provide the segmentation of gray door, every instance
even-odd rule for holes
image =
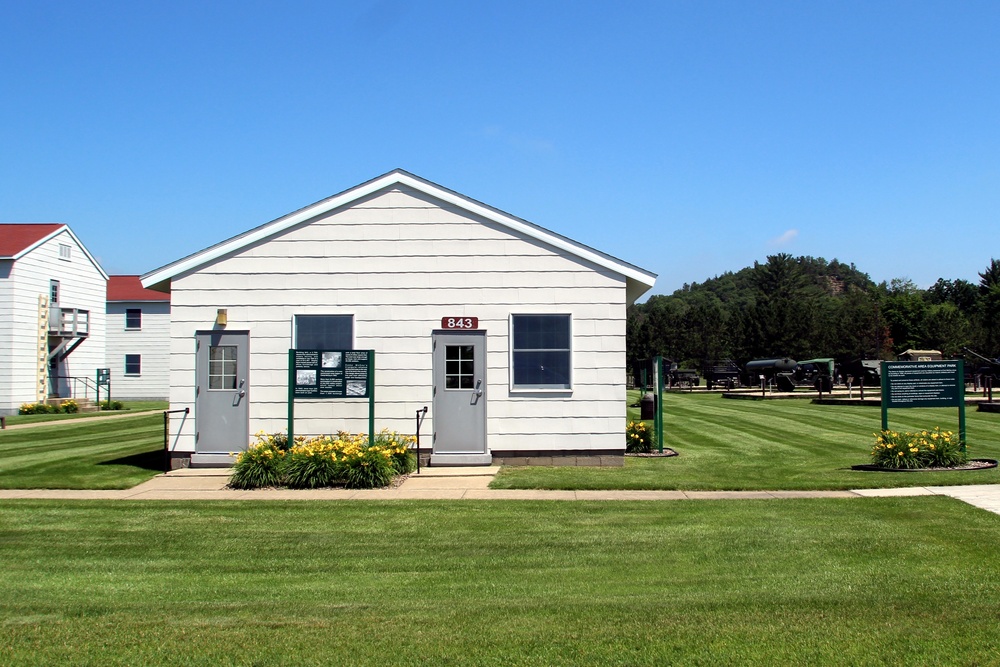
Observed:
[[[248,406],[249,402],[248,366],[249,352],[249,332],[196,332],[196,452],[200,454],[217,454],[247,450],[249,442]]]
[[[433,454],[445,454],[486,454],[486,361],[485,331],[456,332],[448,331],[433,333],[433,374],[434,382],[433,405]]]

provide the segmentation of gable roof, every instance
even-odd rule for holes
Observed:
[[[0,225],[0,258],[7,259],[17,259],[52,236],[67,225],[56,223],[34,223],[30,224],[6,223]]]
[[[653,286],[656,275],[568,238],[400,169],[396,169],[376,178],[308,206],[145,274],[140,279],[144,287],[167,291],[172,278],[189,271],[195,270],[223,256],[284,231],[311,218],[350,204],[364,197],[397,184],[404,185],[547,244],[580,258],[626,277],[628,302],[633,301]]]
[[[106,301],[170,301],[170,294],[143,288],[138,275],[113,275],[108,278],[106,296]]]
[[[108,276],[97,260],[92,255],[66,224],[60,223],[0,223],[0,259],[11,259],[15,261],[56,236],[64,233],[68,235],[87,259],[107,281]]]

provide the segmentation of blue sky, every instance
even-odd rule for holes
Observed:
[[[908,277],[924,288],[940,277],[975,281],[1000,249],[1000,2],[978,2],[409,2],[401,0],[338,2],[6,2],[0,15],[0,222],[67,222],[110,273],[143,273],[398,167],[660,274],[654,293],[666,293],[781,252],[853,262],[877,281]]]

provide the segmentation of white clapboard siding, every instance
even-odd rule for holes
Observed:
[[[292,345],[292,318],[299,314],[345,314],[354,316],[355,349],[376,349],[376,426],[413,434],[415,411],[425,405],[432,409],[432,333],[446,316],[476,316],[487,337],[487,438],[492,450],[535,451],[624,449],[626,279],[622,275],[403,185],[396,185],[171,278],[170,391],[171,409],[194,408],[194,332],[212,329],[218,308],[226,308],[229,331],[250,330],[250,373],[248,391],[251,432],[285,430],[287,413],[287,351]],[[510,314],[569,314],[573,321],[573,390],[550,392],[519,392],[510,390]],[[297,400],[295,406],[297,435],[367,430],[368,400]],[[194,419],[171,421],[171,447],[178,451],[194,451]],[[434,416],[430,413],[422,429],[429,448]]]
[[[19,402],[12,383],[15,354],[13,346],[13,338],[15,323],[13,316],[14,296],[14,283],[12,273],[14,260],[0,260],[0,414],[10,414],[15,411]]]
[[[107,366],[111,371],[113,398],[122,400],[149,399],[165,399],[169,396],[170,330],[170,303],[163,301],[115,301],[107,303]],[[125,375],[125,358],[127,354],[140,354],[140,376]],[[126,310],[136,308],[141,311],[141,328],[137,330],[126,330]]]
[[[89,310],[89,337],[67,357],[61,372],[66,375],[81,378],[78,384],[78,397],[94,397],[84,386],[82,378],[95,381],[97,369],[105,367],[105,315],[106,279],[103,271],[90,260],[87,254],[70,233],[65,229],[16,260],[5,262],[9,268],[8,277],[0,281],[7,283],[3,298],[0,319],[7,320],[0,360],[0,414],[15,414],[20,404],[34,402],[36,398],[37,364],[38,296],[49,296],[50,280],[58,280],[60,284],[59,307]],[[70,260],[61,259],[59,255],[60,243],[71,246]]]

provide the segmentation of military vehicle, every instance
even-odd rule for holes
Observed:
[[[795,378],[796,360],[787,358],[764,359],[750,361],[744,366],[743,381],[748,386],[760,386],[762,382],[774,385],[779,391],[789,392],[794,391],[796,385]]]
[[[740,386],[741,369],[734,360],[728,359],[723,360],[706,361],[703,366],[703,376],[706,382],[706,387],[711,390],[717,387],[728,389],[732,389]]]

